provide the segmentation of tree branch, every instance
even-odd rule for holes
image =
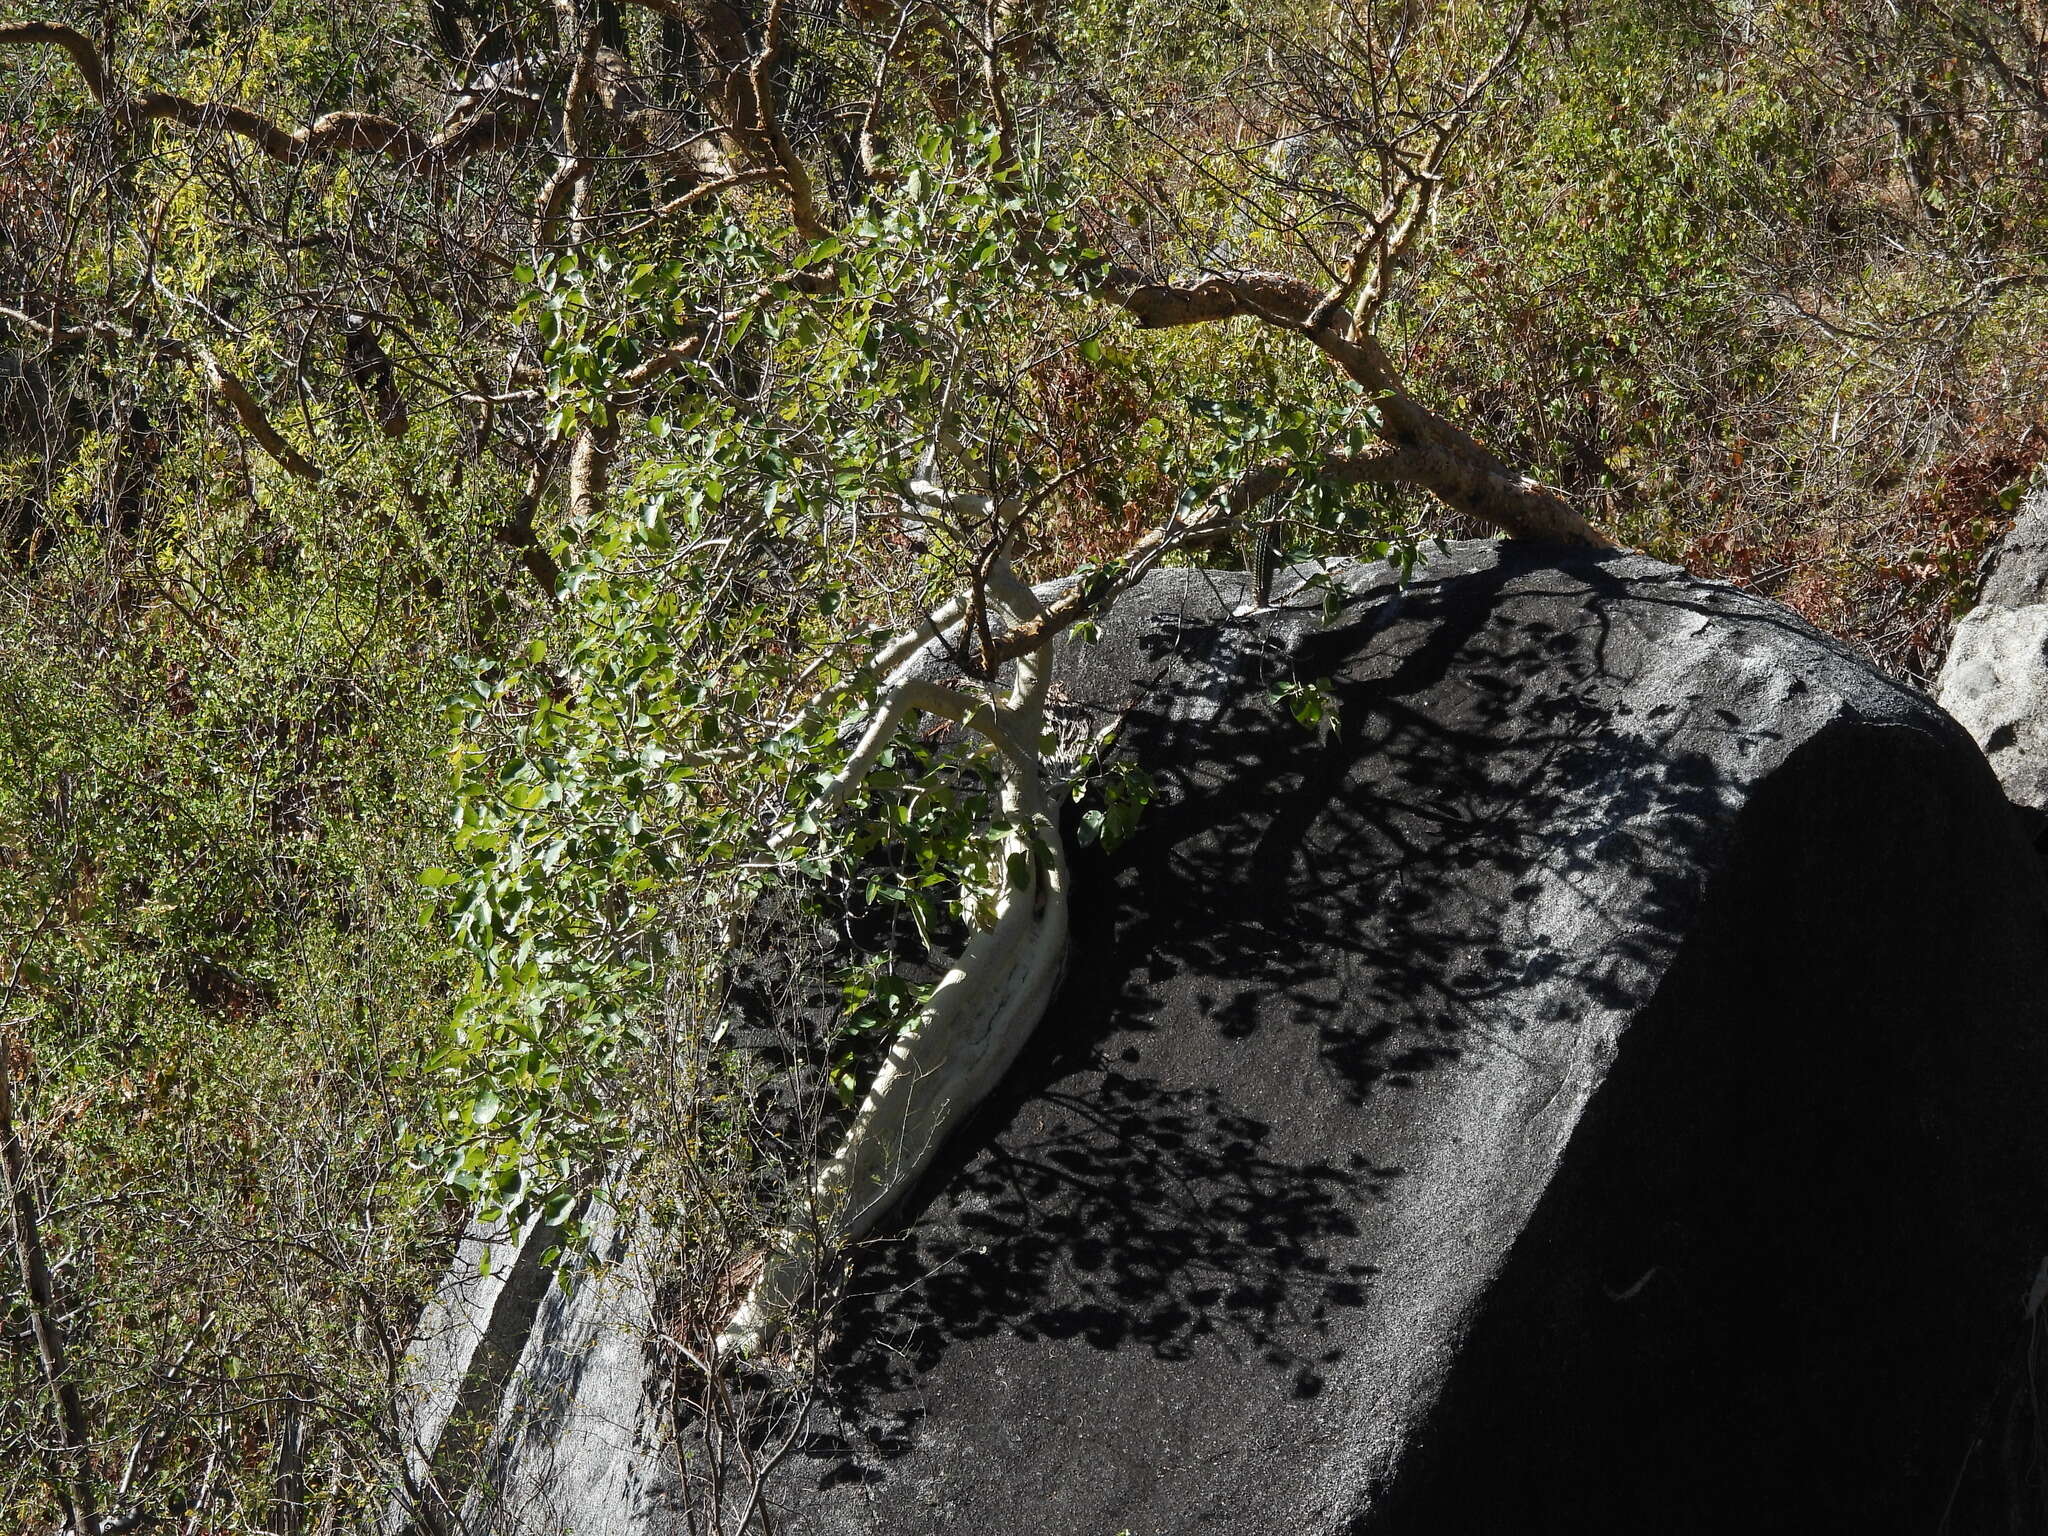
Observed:
[[[1130,314],[1142,328],[1165,328],[1216,322],[1247,316],[1304,335],[1375,399],[1385,440],[1401,452],[1402,479],[1428,489],[1455,510],[1482,518],[1512,537],[1599,548],[1614,546],[1554,491],[1517,472],[1460,429],[1423,405],[1407,392],[1377,338],[1357,328],[1347,314],[1323,306],[1324,291],[1301,279],[1263,272],[1211,276],[1193,285],[1153,283],[1124,267],[1104,267],[1098,293]]]
[[[519,561],[550,601],[558,597],[561,573],[551,554],[539,539],[535,525],[539,507],[553,473],[553,453],[543,453],[532,466],[526,488],[514,513],[493,534],[495,541],[515,551]]]
[[[659,206],[650,214],[621,231],[612,238],[623,239],[643,232],[687,209],[735,187],[762,180],[779,178],[782,173],[779,167],[754,167],[740,170],[698,185]]]
[[[33,45],[57,46],[69,56],[92,96],[123,132],[149,121],[168,120],[197,131],[222,131],[248,140],[269,157],[287,165],[348,153],[381,154],[403,169],[432,174],[474,156],[511,147],[531,135],[531,112],[488,112],[431,137],[379,114],[350,110],[326,113],[309,125],[289,130],[262,113],[228,103],[199,102],[171,93],[148,91],[131,96],[107,68],[98,47],[80,31],[57,24],[32,22],[0,25],[0,48]]]
[[[203,346],[174,339],[154,346],[155,358],[193,364],[199,368],[212,390],[232,408],[240,422],[274,461],[294,475],[315,483],[324,479],[324,471],[283,437],[243,382],[226,368]],[[45,322],[13,306],[0,306],[0,316],[39,332],[46,341],[55,342],[94,338],[116,343],[133,342],[139,339],[108,321],[91,321],[77,325],[66,325],[54,318]]]
[[[707,338],[701,333],[655,351],[621,375],[621,383],[629,390],[640,388],[671,372],[700,353]]]
[[[25,22],[0,25],[0,46],[50,45],[62,49],[70,58],[96,102],[105,106],[109,89],[109,81],[97,47],[82,33],[64,25],[41,22]]]
[[[197,364],[215,392],[231,406],[243,426],[273,460],[295,476],[317,484],[325,477],[322,469],[289,443],[275,427],[263,409],[240,380],[221,366],[208,350],[175,342],[171,347]]]
[[[1184,521],[1176,517],[1145,535],[1127,551],[1116,573],[1081,582],[989,642],[986,664],[991,670],[1039,651],[1061,631],[1106,609],[1114,599],[1139,581],[1169,553],[1204,544],[1226,534],[1248,510],[1279,490],[1290,477],[1290,467],[1274,464],[1251,469],[1211,501],[1208,510]],[[1330,455],[1315,464],[1314,477],[1336,485],[1395,484],[1414,480],[1421,459],[1407,450],[1386,446],[1355,456]]]
[[[781,53],[784,0],[771,0],[763,26],[763,43],[748,75],[755,130],[763,139],[774,162],[780,167],[791,206],[792,221],[799,236],[809,243],[823,238],[825,231],[817,213],[815,192],[808,172],[786,136],[775,103],[771,72]]]
[[[55,1300],[53,1284],[39,1230],[34,1194],[29,1186],[25,1158],[11,1108],[12,1034],[0,1031],[0,1169],[10,1207],[15,1251],[27,1296],[30,1321],[45,1379],[55,1407],[63,1471],[57,1479],[71,1532],[84,1536],[97,1531],[98,1523],[90,1470],[90,1437],[81,1401],[67,1367],[64,1333]]]

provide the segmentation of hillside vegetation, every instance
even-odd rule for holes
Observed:
[[[309,1531],[369,1504],[392,1452],[384,1405],[418,1302],[472,1211],[567,1214],[592,1169],[634,1167],[646,1207],[697,1242],[680,1307],[714,1335],[738,1300],[731,1272],[781,1218],[776,1178],[839,1135],[883,1038],[928,996],[887,935],[937,955],[996,923],[1015,861],[1044,858],[996,750],[934,766],[911,737],[857,747],[882,639],[959,595],[963,670],[985,682],[1157,560],[1242,566],[1256,545],[1426,563],[1431,536],[1498,532],[1631,546],[1779,599],[1904,679],[1930,675],[1980,562],[2048,454],[2048,15],[2038,0],[1547,0],[1532,6],[1150,0],[407,0],[0,4],[0,984],[14,1246],[0,1282],[0,1527]],[[883,959],[803,958],[767,1010],[803,1041],[798,1111],[727,1050],[735,949],[809,950],[761,914],[826,892]],[[1083,834],[1116,836],[1143,805],[1143,782],[1100,756]],[[1013,588],[1078,571],[1075,606],[1043,620]]]

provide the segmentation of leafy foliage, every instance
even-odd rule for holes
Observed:
[[[1374,280],[1371,334],[1417,397],[1628,542],[1782,598],[1907,676],[1927,675],[1977,564],[2044,458],[2042,16],[2025,5],[1560,4],[1527,18],[1463,7],[1121,3],[969,14],[917,4],[762,9],[563,7],[146,4],[75,18],[114,85],[101,91],[48,40],[0,42],[0,1024],[94,1441],[61,1455],[14,1280],[0,1281],[9,1390],[0,1517],[45,1527],[64,1454],[124,1511],[303,1530],[315,1505],[363,1499],[382,1459],[384,1375],[451,1227],[471,1210],[564,1212],[579,1180],[638,1157],[708,1170],[688,1198],[712,1204],[817,1150],[750,1148],[763,1074],[730,1049],[729,940],[781,892],[842,923],[821,973],[835,1125],[882,1041],[926,1002],[930,970],[989,916],[1018,833],[989,794],[999,759],[973,730],[900,731],[848,806],[819,811],[884,683],[872,663],[888,637],[1009,558],[1025,578],[1109,592],[1152,530],[1187,523],[1269,474],[1260,506],[1294,554],[1356,553],[1412,569],[1435,533],[1473,531],[1403,483],[1325,473],[1379,451],[1398,400],[1338,375],[1292,320],[1148,326],[1118,293],[1251,272],[1332,285],[1456,81],[1485,77],[1410,241]],[[1141,836],[1149,782],[1107,744],[1039,743],[1080,797],[1083,840]],[[346,109],[445,147],[412,154],[314,140],[321,115]],[[1306,729],[1339,725],[1313,682],[1284,695]],[[996,685],[969,637],[950,668],[983,694]],[[946,512],[906,494],[926,474],[968,498]],[[1234,561],[1226,542],[1172,558]]]

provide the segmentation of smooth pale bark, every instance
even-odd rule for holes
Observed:
[[[843,1144],[812,1180],[809,1228],[786,1235],[720,1341],[721,1353],[754,1354],[772,1342],[784,1321],[818,1303],[822,1263],[869,1234],[923,1172],[959,1123],[997,1087],[1045,1013],[1060,978],[1068,937],[1066,869],[1054,826],[1042,817],[1032,819],[1038,858],[1024,838],[1012,838],[1005,851],[1026,853],[1030,874],[1008,892],[995,926],[970,940],[918,1019],[897,1037]]]
[[[880,707],[841,775],[824,791],[819,810],[842,807],[911,712],[937,713],[988,739],[1004,761],[999,811],[1016,826],[1002,844],[1004,888],[992,926],[972,936],[915,1021],[897,1036],[841,1147],[811,1178],[807,1227],[783,1235],[753,1289],[718,1342],[721,1354],[755,1354],[769,1346],[787,1320],[818,1304],[824,1264],[872,1232],[929,1165],[946,1140],[1003,1079],[1050,1004],[1062,973],[1068,943],[1067,866],[1058,828],[1047,804],[1037,746],[1051,671],[1049,647],[1021,659],[1009,698],[996,705],[910,675],[961,621],[956,603],[883,650],[892,664]],[[998,559],[991,572],[990,593],[1012,618],[1043,610],[1034,594]]]

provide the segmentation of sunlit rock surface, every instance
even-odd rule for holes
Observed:
[[[2048,775],[2048,487],[2029,495],[2013,528],[1994,553],[1976,606],[1959,624],[1936,686],[1939,701],[1970,733],[1984,751],[2012,803],[2037,816],[2037,826],[2048,831]]]

